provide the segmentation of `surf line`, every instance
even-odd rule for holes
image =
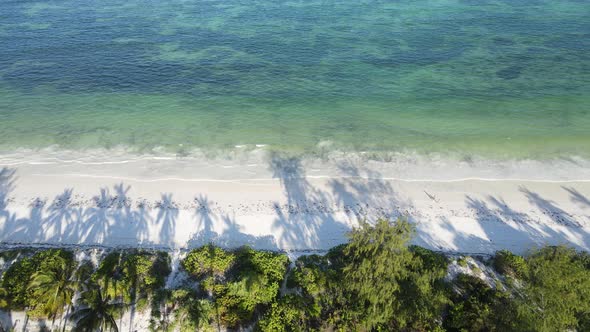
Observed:
[[[590,179],[557,180],[543,179],[502,178],[486,178],[472,177],[453,179],[408,179],[392,177],[346,176],[311,175],[296,177],[289,177],[289,179],[348,179],[371,180],[410,182],[447,183],[454,183],[471,181],[494,182],[518,182],[541,183],[590,183]],[[283,178],[278,177],[270,178],[253,178],[231,179],[190,178],[170,177],[147,179],[121,176],[95,175],[74,173],[58,174],[49,174],[33,173],[32,176],[47,177],[72,177],[87,178],[106,179],[148,183],[169,181],[188,182],[207,182],[230,183],[235,183],[261,181],[266,181],[270,182],[279,181]]]

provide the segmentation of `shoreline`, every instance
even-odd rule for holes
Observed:
[[[340,179],[377,180],[407,182],[420,182],[449,183],[475,181],[488,182],[521,182],[544,183],[590,183],[590,179],[554,180],[527,179],[513,178],[478,178],[474,177],[443,180],[421,179],[409,179],[386,177],[343,176],[338,176],[321,175],[317,176],[307,176],[299,178],[301,179],[327,179],[331,180]],[[158,182],[208,182],[231,183],[237,184],[251,182],[275,181],[275,179],[269,178],[263,178],[229,179],[187,178],[179,178],[169,177],[165,178],[145,179],[128,177],[112,176],[91,175],[83,174],[62,174],[61,177],[71,177],[101,179],[137,182],[149,183]],[[57,175],[34,174],[35,176],[44,177],[53,177]]]
[[[121,146],[110,149],[99,148],[76,150],[62,149],[56,146],[39,149],[16,149],[11,152],[0,152],[0,167],[26,169],[28,174],[44,174],[51,176],[57,168],[59,175],[151,182],[171,180],[191,182],[220,181],[265,181],[281,177],[277,173],[300,172],[292,175],[313,179],[330,178],[356,178],[416,182],[452,182],[473,180],[490,181],[586,182],[590,181],[590,155],[565,155],[542,158],[522,158],[464,154],[456,151],[424,153],[413,151],[354,151],[332,150],[328,147],[321,147],[319,151],[302,152],[275,150],[265,145],[256,145],[255,147],[211,150],[194,149],[182,154],[167,151],[163,148],[155,148],[147,152],[138,152],[129,147]]]
[[[429,169],[428,165],[408,162],[379,162],[357,158],[321,160],[279,156],[261,152],[255,165],[251,160],[205,159],[141,159],[121,164],[83,164],[64,162],[45,164],[25,162],[17,166],[0,163],[0,245],[41,245],[163,248],[171,250],[187,250],[210,242],[229,248],[250,245],[257,249],[292,252],[321,252],[346,241],[346,232],[363,220],[373,221],[380,217],[391,219],[406,217],[417,226],[413,243],[433,250],[454,253],[490,254],[502,248],[521,254],[535,246],[547,244],[564,244],[590,252],[590,176],[586,177],[584,163],[573,163],[582,171],[562,170],[552,178],[540,179],[534,169],[546,166],[549,172],[561,165],[526,160],[511,169],[506,167],[478,170],[478,162],[452,165],[434,162],[426,179],[414,179],[408,176]],[[457,178],[465,170],[479,172],[488,178]],[[506,172],[506,177],[529,174],[529,178],[492,179],[502,171]],[[454,173],[438,173],[453,167],[457,168]]]

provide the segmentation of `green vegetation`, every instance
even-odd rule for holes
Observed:
[[[575,331],[590,330],[590,255],[565,247],[546,247],[534,250],[523,257],[501,250],[486,262],[481,258],[476,258],[488,267],[481,270],[472,266],[470,275],[460,274],[451,279],[448,271],[449,259],[444,255],[408,243],[414,233],[412,225],[403,219],[393,223],[382,219],[373,225],[365,223],[350,233],[348,243],[333,248],[324,255],[302,255],[291,265],[285,254],[257,250],[247,247],[229,250],[209,245],[190,251],[181,262],[181,280],[166,288],[166,279],[170,273],[170,259],[166,253],[130,250],[109,252],[95,265],[88,260],[76,261],[73,251],[58,249],[6,253],[14,262],[3,272],[0,287],[0,306],[6,310],[24,310],[30,318],[46,319],[52,331],[118,331],[124,313],[151,310],[150,328],[154,331],[213,331],[223,329],[253,328],[257,331]],[[457,263],[467,265],[467,259],[461,258]]]
[[[535,251],[525,259],[526,263],[522,278],[522,286],[515,292],[520,295],[517,300],[518,313],[523,322],[524,327],[528,330],[543,331],[561,331],[580,327],[581,322],[588,322],[590,318],[590,271],[587,261],[587,255],[580,255],[575,250],[563,247],[547,247]]]
[[[467,258],[462,256],[463,257],[461,257],[457,260],[457,264],[462,267],[465,268],[469,267],[468,266],[468,263]]]
[[[70,319],[75,323],[74,331],[95,331],[112,330],[117,332],[118,328],[115,319],[116,315],[120,308],[124,308],[124,303],[113,301],[110,296],[104,296],[102,289],[94,285],[94,286],[82,292],[78,304],[76,311],[71,315]]]
[[[186,270],[199,284],[202,291],[206,293],[211,300],[214,308],[215,324],[230,327],[236,327],[253,322],[255,312],[261,312],[277,298],[282,281],[287,269],[288,259],[285,255],[268,252],[256,251],[248,247],[241,248],[235,251],[229,252],[210,245],[191,252],[183,262],[183,266]]]
[[[509,293],[497,289],[493,289],[480,279],[470,275],[460,274],[456,279],[454,283],[454,291],[450,293],[451,301],[445,318],[443,322],[444,329],[448,331],[516,331],[517,329],[509,323],[513,318],[509,309],[512,307]]]
[[[76,262],[72,251],[61,249],[40,250],[35,253],[24,251],[21,257],[3,273],[0,290],[0,305],[6,309],[25,311],[29,317],[36,318],[51,319],[50,330],[61,331],[66,325],[62,318],[67,317],[73,322],[77,330],[86,331],[116,327],[115,318],[120,317],[124,309],[131,307],[135,308],[149,301],[157,289],[163,288],[166,276],[170,273],[167,254],[131,251],[125,252],[118,251],[108,254],[96,268],[88,261]],[[72,301],[76,294],[80,294],[74,309]],[[55,320],[59,318],[59,326],[55,326]]]
[[[139,310],[145,308],[149,299],[154,295],[156,291],[164,286],[166,276],[170,273],[170,270],[167,253],[161,253],[153,254],[145,252],[132,253],[118,252],[114,252],[109,254],[103,259],[98,268],[91,276],[91,280],[102,288],[105,296],[118,300],[125,303],[134,303]]]
[[[493,260],[493,264],[495,269],[500,273],[509,277],[516,278],[522,278],[526,274],[528,267],[524,257],[516,255],[506,250],[503,250],[496,253]]]
[[[53,325],[57,316],[69,307],[76,287],[75,283],[71,278],[76,264],[71,251],[50,249],[52,250],[41,251],[31,256],[25,257],[10,266],[4,273],[2,277],[2,289],[5,294],[3,302],[9,308],[16,310],[28,309],[28,315],[34,317],[45,317],[51,319]]]

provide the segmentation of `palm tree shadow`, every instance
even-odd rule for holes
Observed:
[[[448,220],[444,216],[437,222],[427,227],[440,227],[432,230],[422,229],[418,234],[418,241],[420,245],[436,249],[447,250],[451,249],[455,251],[463,252],[489,254],[500,249],[507,249],[517,253],[524,253],[523,251],[537,246],[563,244],[574,245],[588,250],[588,244],[584,242],[584,235],[574,227],[564,231],[561,227],[541,222],[533,215],[518,211],[512,208],[501,198],[490,196],[486,197],[490,204],[481,199],[465,196],[466,206],[472,211],[476,224],[469,226],[468,231],[455,221]]]
[[[37,198],[30,204],[30,211],[28,219],[21,220],[20,223],[27,226],[31,225],[34,227],[26,227],[26,232],[28,233],[28,237],[35,240],[44,239],[43,229],[40,227],[35,227],[35,225],[41,225],[44,217],[44,209],[46,205],[47,201],[46,199]],[[69,224],[64,231],[66,235],[68,230]]]
[[[16,170],[12,169],[6,168],[0,168],[0,222],[3,218],[4,220],[3,226],[0,233],[0,240],[4,240],[4,235],[9,239],[12,228],[17,227],[16,216],[8,211],[9,196],[14,188]],[[0,326],[0,330],[5,327],[8,331],[12,325],[12,315],[10,311],[7,311],[5,315],[5,319]],[[4,325],[3,322],[9,322],[11,325]]]
[[[46,232],[51,228],[53,231],[53,236],[48,240],[53,241],[61,241],[64,237],[63,224],[68,225],[72,220],[72,212],[71,201],[73,190],[74,189],[70,188],[64,190],[64,192],[57,196],[55,198],[48,208],[49,215],[44,221],[43,231]]]
[[[574,219],[572,215],[568,213],[564,210],[557,206],[555,202],[546,199],[542,197],[538,194],[531,191],[524,187],[520,187],[520,191],[528,198],[529,202],[536,206],[542,213],[546,215],[555,222],[569,227],[582,227],[581,223]]]
[[[483,200],[466,195],[465,200],[467,208],[472,211],[476,224],[471,226],[466,230],[458,223],[444,216],[439,217],[437,221],[424,227],[420,225],[416,240],[416,244],[436,250],[454,251],[461,253],[467,252],[472,253],[489,254],[497,251],[497,245],[517,252],[520,245],[524,242],[530,242],[534,233],[523,224],[519,224],[518,228],[509,224],[509,218],[500,211],[512,211],[509,207],[502,206],[501,210],[489,205]],[[494,199],[495,202],[502,203],[502,199]],[[508,242],[497,243],[497,241],[503,241],[508,239]]]
[[[342,162],[337,165],[339,170],[347,177],[331,179],[328,184],[336,203],[349,215],[353,215],[359,220],[366,220],[369,214],[386,219],[396,219],[403,216],[410,218],[404,211],[411,204],[401,199],[389,181],[385,181],[380,173],[376,171],[356,166],[348,162]]]
[[[334,217],[333,202],[326,192],[316,189],[307,179],[305,171],[300,158],[292,157],[283,157],[275,153],[270,155],[269,167],[274,177],[279,179],[286,198],[286,204],[282,205],[278,202],[274,202],[274,207],[276,214],[276,218],[272,225],[273,229],[280,232],[277,241],[282,248],[293,250],[308,248],[320,249],[339,244],[345,240],[344,234],[349,230],[349,226],[344,222],[335,221]],[[299,247],[303,244],[303,248]]]
[[[113,197],[110,193],[108,188],[101,188],[99,195],[93,197],[94,206],[86,209],[83,213],[84,225],[82,229],[77,230],[72,234],[73,238],[77,238],[83,241],[93,243],[103,243],[109,233],[110,221],[110,208],[113,203]]]
[[[16,171],[14,169],[4,168],[0,168],[0,218],[6,218],[8,221],[10,214],[7,208],[9,201],[9,197],[10,193],[14,190],[15,176]]]
[[[496,207],[498,215],[503,216],[498,218],[505,222],[510,220],[520,224],[526,223],[530,221],[530,217],[525,213],[516,211],[510,207],[504,199],[498,198],[492,196],[488,196],[488,198],[492,204]]]
[[[269,250],[279,250],[274,238],[272,235],[262,236],[256,236],[243,232],[242,227],[236,222],[235,217],[228,215],[223,215],[221,219],[224,230],[222,234],[218,238],[217,242],[224,247],[233,247],[246,245],[260,249]]]
[[[100,193],[89,200],[84,200],[82,196],[73,197],[73,189],[68,188],[51,200],[49,205],[46,198],[36,197],[28,206],[28,215],[20,218],[7,207],[11,200],[9,196],[14,187],[15,177],[15,171],[2,168],[0,174],[0,241],[10,243],[19,242],[27,242],[83,244],[129,244],[133,243],[144,244],[149,238],[150,226],[153,222],[150,211],[152,206],[144,200],[138,201],[135,208],[129,194],[132,188],[121,183],[114,186],[113,191],[106,187],[100,188]],[[160,225],[160,243],[165,245],[172,244],[174,240],[179,211],[172,199],[171,194],[162,194],[161,199],[155,204],[158,211],[156,222]]]
[[[197,204],[195,212],[195,216],[198,222],[199,222],[198,227],[200,230],[200,236],[205,243],[212,241],[217,235],[213,230],[214,221],[213,218],[213,213],[211,203],[207,197],[203,195],[200,195],[194,199],[195,203]]]
[[[173,201],[171,192],[167,194],[162,194],[160,201],[156,202],[156,206],[159,210],[156,219],[155,223],[161,225],[159,240],[160,244],[164,244],[174,246],[174,238],[176,226],[176,222],[179,214],[179,210],[175,202]]]
[[[122,183],[114,186],[114,193],[111,216],[114,224],[110,227],[109,238],[118,238],[127,241],[134,241],[138,243],[143,243],[149,239],[149,230],[150,216],[144,204],[138,203],[136,211],[132,205],[132,199],[128,196],[132,186],[126,186]]]
[[[306,179],[306,175],[300,158],[292,157],[282,157],[275,153],[272,153],[269,166],[272,172],[273,178],[278,178],[286,192],[288,201],[288,204],[298,204],[307,200],[311,187]]]
[[[0,168],[0,222],[2,222],[2,227],[0,237],[4,241],[12,239],[15,234],[23,233],[23,223],[18,220],[16,214],[9,212],[8,206],[11,200],[10,195],[14,189],[15,185],[15,170],[7,168]]]
[[[230,247],[234,248],[239,246],[248,245],[263,249],[275,250],[278,249],[272,235],[264,236],[257,236],[244,233],[239,225],[234,218],[228,214],[220,214],[212,207],[213,203],[204,195],[201,195],[194,200],[196,204],[195,217],[198,223],[198,231],[191,238],[188,243],[188,247],[197,247],[210,243],[214,243],[222,247]],[[214,229],[216,225],[223,230],[218,234]]]
[[[563,189],[567,191],[570,195],[570,197],[571,201],[578,204],[582,206],[582,208],[590,208],[590,199],[584,195],[574,188],[572,187],[568,187],[562,186]]]

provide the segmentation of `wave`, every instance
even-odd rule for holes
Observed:
[[[590,159],[576,155],[539,159],[494,158],[450,152],[446,153],[420,153],[413,151],[396,152],[388,151],[345,151],[327,148],[327,144],[321,143],[315,151],[307,152],[276,150],[270,146],[250,145],[227,149],[194,149],[182,154],[174,153],[158,148],[145,152],[138,152],[132,148],[121,146],[109,149],[68,150],[55,147],[40,149],[17,149],[0,155],[0,167],[27,169],[31,173],[47,176],[59,175],[85,177],[98,177],[148,182],[154,182],[167,180],[200,182],[215,181],[259,181],[277,178],[302,177],[313,179],[346,178],[356,178],[394,180],[411,182],[424,181],[450,182],[476,180],[489,181],[508,180],[512,181],[579,182],[590,181]]]

